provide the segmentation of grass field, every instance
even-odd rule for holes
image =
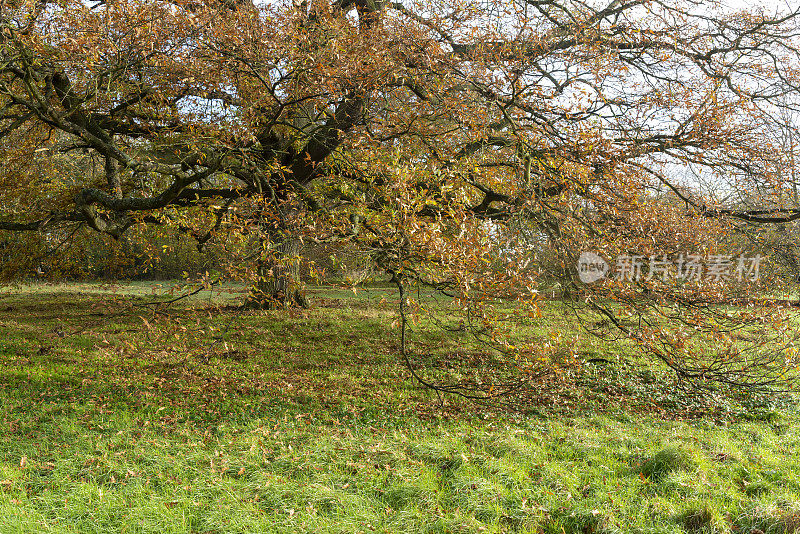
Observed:
[[[223,304],[241,295],[241,288],[230,286],[176,303],[166,312],[156,313],[146,304],[170,286],[140,283],[117,285],[83,284],[0,287],[0,532],[415,532],[740,532],[752,534],[800,531],[800,419],[790,403],[772,404],[760,399],[696,399],[677,391],[668,374],[637,362],[622,348],[587,339],[580,350],[612,360],[612,365],[586,365],[555,390],[543,391],[518,410],[502,410],[433,394],[413,383],[399,359],[392,294],[383,289],[354,293],[328,289],[315,291],[313,309],[300,312],[243,312]],[[554,302],[539,329],[578,329]],[[430,331],[421,339],[446,353],[458,350],[458,342]],[[446,360],[416,363],[448,372]]]

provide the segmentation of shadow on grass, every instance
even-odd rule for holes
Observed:
[[[77,412],[90,418],[116,412],[169,429],[184,422],[207,427],[231,421],[300,416],[305,413],[326,421],[354,420],[371,424],[438,411],[436,396],[409,380],[407,371],[397,357],[397,334],[388,327],[393,317],[391,308],[354,308],[330,297],[309,312],[244,312],[234,309],[179,307],[156,313],[128,297],[67,293],[5,295],[0,304],[5,310],[0,321],[0,392],[7,417],[25,433],[37,430],[19,421],[52,418],[53,428],[60,428],[60,419],[74,419]]]

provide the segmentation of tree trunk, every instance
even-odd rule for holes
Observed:
[[[260,309],[277,309],[289,307],[308,307],[308,301],[299,278],[301,241],[293,236],[281,236],[273,240],[273,253],[270,257],[260,259],[257,268],[257,279],[245,303],[245,307]]]
[[[300,280],[300,240],[292,236],[283,236],[273,240],[272,256],[258,260],[257,277],[245,302],[245,307],[266,310],[297,307],[308,308],[308,302]]]
[[[263,251],[256,266],[256,279],[245,302],[245,307],[266,310],[286,308],[308,308],[308,302],[300,280],[300,249],[302,244],[298,235],[296,219],[301,210],[295,206],[285,206],[283,210],[277,210],[281,215],[281,221],[272,225],[264,225],[261,229],[260,249]]]

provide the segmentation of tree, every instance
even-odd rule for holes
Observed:
[[[242,0],[116,0],[108,2],[25,0],[3,4],[0,19],[0,134],[5,162],[1,178],[0,230],[41,231],[78,223],[118,238],[135,224],[177,225],[202,240],[227,231],[257,237],[257,252],[238,266],[255,274],[254,301],[271,305],[304,304],[295,275],[299,242],[348,243],[368,251],[401,289],[412,280],[449,293],[485,341],[508,358],[509,384],[530,379],[541,365],[536,346],[516,343],[501,334],[509,316],[492,306],[492,297],[516,298],[534,314],[539,273],[529,257],[531,236],[556,254],[557,276],[590,307],[687,380],[767,387],[786,376],[786,352],[763,353],[755,360],[745,357],[740,341],[729,337],[712,356],[689,349],[688,337],[718,335],[772,311],[722,312],[713,306],[730,300],[716,284],[688,284],[677,289],[659,283],[578,285],[573,266],[581,249],[652,256],[713,251],[737,220],[747,224],[778,224],[800,218],[799,208],[775,203],[764,206],[727,205],[681,181],[678,169],[694,169],[707,180],[790,187],[777,168],[783,146],[758,125],[790,129],[791,123],[776,124],[777,110],[796,107],[798,11],[730,12],[716,2],[613,0],[602,5],[575,0],[509,0],[505,2],[348,0],[258,4]],[[54,179],[55,155],[39,171],[30,165],[49,153],[86,153],[83,172],[66,181]],[[788,317],[769,322],[786,344]],[[473,383],[456,391],[499,388]],[[639,316],[636,329],[620,316]]]

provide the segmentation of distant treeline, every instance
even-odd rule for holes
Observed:
[[[232,272],[232,263],[253,258],[257,251],[247,240],[211,241],[201,248],[193,236],[180,231],[142,226],[127,233],[117,240],[83,227],[71,232],[43,234],[37,233],[14,234],[0,231],[0,278],[7,280],[37,278],[51,280],[166,280],[196,277],[206,272]],[[307,281],[324,279],[361,281],[374,275],[368,256],[355,251],[339,248],[335,250],[323,244],[305,243],[302,248],[301,276]]]

